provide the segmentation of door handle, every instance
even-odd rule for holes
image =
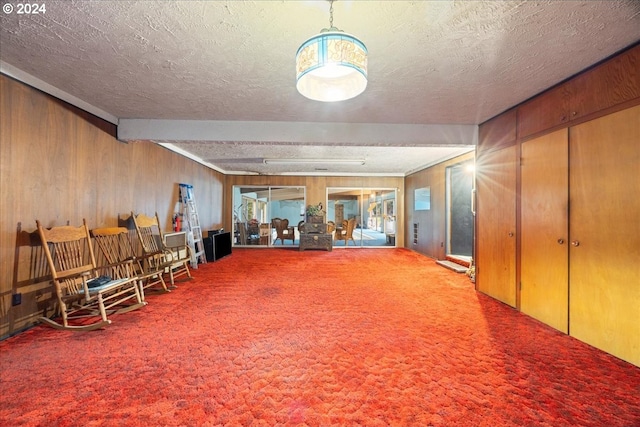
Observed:
[[[564,244],[565,240],[564,242],[564,239],[560,238],[557,240],[557,243],[561,245]]]
[[[509,237],[513,237],[514,235],[514,233],[513,232],[509,232],[508,235]]]
[[[580,244],[580,242],[576,240],[575,240],[571,242],[571,245],[575,247],[578,247]]]

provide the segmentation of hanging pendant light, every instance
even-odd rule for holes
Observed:
[[[333,26],[333,0],[330,0],[330,27],[322,30],[316,35],[302,43],[296,54],[297,90],[303,95],[309,99],[326,102],[332,102],[350,99],[360,94],[367,88],[367,47],[358,39]]]

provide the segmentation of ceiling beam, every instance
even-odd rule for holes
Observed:
[[[41,91],[81,109],[113,124],[118,124],[118,118],[112,114],[103,110],[52,85],[3,61],[0,61],[0,73],[4,74],[12,78]]]
[[[347,145],[416,146],[468,146],[477,144],[478,125],[408,124],[342,123],[263,121],[225,121],[134,119],[120,119],[118,127],[118,139],[125,141],[142,140],[150,140],[158,142],[197,141],[238,142],[261,142],[307,144]]]

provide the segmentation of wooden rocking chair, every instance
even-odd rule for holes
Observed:
[[[112,321],[107,317],[111,314],[127,312],[144,306],[135,277],[131,270],[131,262],[112,264],[98,268],[96,262],[88,227],[85,220],[81,227],[63,226],[46,229],[37,220],[36,222],[44,253],[51,271],[54,288],[59,305],[58,309],[62,318],[62,324],[46,317],[39,318],[44,323],[57,329],[74,330],[95,330],[109,325]],[[98,321],[86,323],[90,317],[99,317]]]
[[[132,211],[131,216],[133,219],[142,249],[145,257],[151,265],[151,268],[158,268],[168,272],[170,279],[171,287],[175,287],[175,279],[183,275],[187,275],[190,280],[192,276],[190,272],[189,265],[191,261],[191,249],[186,243],[186,239],[183,245],[169,247],[165,246],[163,233],[161,229],[157,212],[153,218],[142,214],[135,215]]]
[[[106,261],[111,264],[115,264],[124,262],[131,261],[133,272],[137,278],[142,300],[146,300],[144,290],[149,288],[163,292],[169,292],[163,277],[163,270],[162,266],[155,265],[145,260],[145,256],[136,256],[128,230],[124,227],[95,228],[91,232]]]

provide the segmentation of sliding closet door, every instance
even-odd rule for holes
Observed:
[[[489,152],[485,152],[478,156],[477,169],[477,260],[476,272],[477,289],[482,292],[514,307],[516,306],[516,265],[516,147],[512,146]]]
[[[640,114],[640,105],[632,108],[570,128],[570,335],[640,367]]]
[[[568,186],[568,129],[563,129],[526,142],[522,144],[521,163],[521,311],[563,332],[568,333]]]

